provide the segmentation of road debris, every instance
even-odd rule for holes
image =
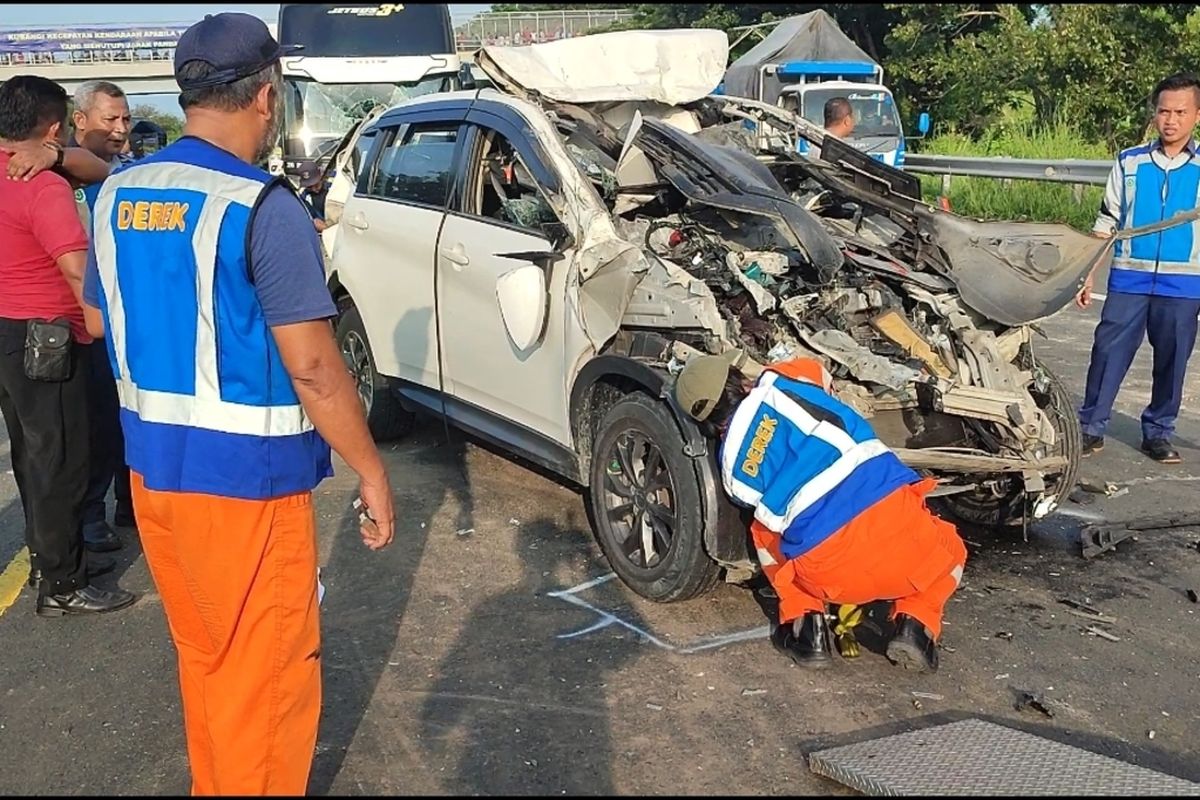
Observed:
[[[1094,626],[1090,626],[1084,630],[1088,634],[1114,642],[1119,642],[1120,638],[1108,632]]]
[[[521,522],[515,518],[510,518],[509,523],[510,525],[519,527],[521,524]]]
[[[1200,513],[1179,513],[1123,522],[1097,524],[1085,526],[1080,534],[1083,557],[1089,559],[1116,546],[1119,542],[1132,537],[1136,540],[1135,534],[1139,532],[1181,528],[1193,528],[1200,527]]]
[[[1027,691],[1022,691],[1014,706],[1016,710],[1021,711],[1028,709],[1032,709],[1037,711],[1049,718],[1054,718],[1054,713],[1041,694]]]
[[[1068,613],[1072,615],[1090,620],[1098,623],[1111,624],[1117,622],[1116,618],[1101,614],[1095,614],[1072,609],[1068,609]]]
[[[1200,602],[1200,597],[1195,590],[1191,589],[1187,589],[1186,594],[1187,598],[1193,603],[1196,603]]]
[[[1155,738],[1156,732],[1152,729],[1148,731],[1148,738],[1152,740],[1153,739]]]
[[[997,680],[1001,680],[1006,679],[1010,677],[1010,673],[1005,673],[1003,674],[999,674],[995,676],[996,681]]]
[[[1072,502],[1079,505],[1087,505],[1095,502],[1095,498],[1094,494],[1077,487],[1070,492],[1068,499]]]
[[[663,711],[663,706],[659,704],[651,702],[647,702],[646,707],[651,710],[658,711]]]
[[[1071,608],[1099,616],[1103,614],[1100,610],[1095,608],[1088,603],[1089,598],[1085,597],[1083,602],[1076,601],[1068,598],[1060,598],[1056,601]]]
[[[475,528],[464,528],[456,531],[456,534],[461,537],[470,535],[475,532]]]
[[[918,691],[912,691],[911,694],[914,698],[933,700],[944,700],[944,695]]]
[[[917,710],[921,710],[923,707],[919,699],[913,698],[912,703],[913,707]]]
[[[767,689],[757,689],[745,688],[741,692],[742,696],[751,696],[762,695],[767,693]]]
[[[994,634],[994,638],[1010,641],[1014,638],[1014,634],[1012,632],[1002,631]]]
[[[1098,484],[1085,478],[1081,479],[1077,482],[1077,487],[1088,493],[1095,494],[1103,494],[1110,497],[1117,495],[1120,489],[1117,484],[1110,482],[1106,482],[1103,484]]]

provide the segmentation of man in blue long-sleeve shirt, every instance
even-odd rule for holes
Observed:
[[[1153,385],[1151,399],[1141,418],[1143,452],[1160,463],[1175,464],[1182,460],[1170,441],[1181,404],[1186,366],[1197,337],[1197,319],[1200,314],[1200,221],[1117,242],[1100,323],[1096,328],[1084,400],[1080,412],[1085,456],[1101,450],[1115,398],[1145,335],[1153,347]],[[1200,116],[1200,78],[1181,74],[1165,78],[1156,86],[1152,96],[1158,138],[1150,143],[1121,151],[1116,161],[1093,233],[1102,238],[1111,237],[1115,232],[1157,222],[1196,208],[1200,186],[1200,150],[1192,135]],[[1094,276],[1088,277],[1076,301],[1082,309],[1090,306]]]

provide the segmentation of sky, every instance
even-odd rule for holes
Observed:
[[[85,25],[100,23],[126,23],[137,26],[164,23],[193,23],[205,15],[227,11],[234,11],[253,14],[273,24],[277,18],[279,4],[210,4],[176,3],[140,4],[126,3],[86,4],[64,3],[52,4],[5,4],[0,17],[0,28]],[[133,100],[135,104],[147,103],[166,113],[180,114],[175,95],[142,95]],[[451,19],[456,23],[473,15],[490,9],[491,4],[450,4]]]

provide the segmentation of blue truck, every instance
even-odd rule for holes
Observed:
[[[883,68],[841,31],[832,17],[821,9],[781,20],[770,34],[728,68],[721,89],[724,94],[744,97],[776,105],[799,114],[816,125],[822,125],[825,102],[835,97],[844,97],[851,103],[856,121],[855,130],[846,142],[890,166],[903,167],[906,148],[905,133],[892,93],[884,83]],[[930,121],[928,113],[921,113],[916,126],[921,137],[928,132]],[[802,138],[798,149],[804,154],[810,146]]]

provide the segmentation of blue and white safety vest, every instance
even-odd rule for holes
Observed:
[[[1108,287],[1109,291],[1185,298],[1200,299],[1200,220],[1151,234],[1147,234],[1118,242],[1115,247]],[[1200,199],[1200,157],[1194,154],[1181,166],[1166,170],[1151,155],[1158,142],[1123,150],[1118,158],[1122,190],[1122,199],[1117,225],[1120,231],[1161,221],[1179,212],[1195,210]]]
[[[302,409],[257,299],[248,264],[250,222],[255,205],[274,180],[265,172],[198,138],[186,137],[159,152],[108,177],[96,201],[94,236],[108,351],[118,385],[127,462],[153,490],[202,493],[243,499],[266,499],[310,490],[332,473],[329,447],[316,431]]]
[[[918,482],[920,478],[878,439],[868,423],[853,410],[811,383],[790,379],[769,369],[735,410],[721,448],[720,456],[724,488],[736,501],[753,508],[756,521],[782,537],[781,552],[790,559],[811,550],[872,505],[902,486]]]

